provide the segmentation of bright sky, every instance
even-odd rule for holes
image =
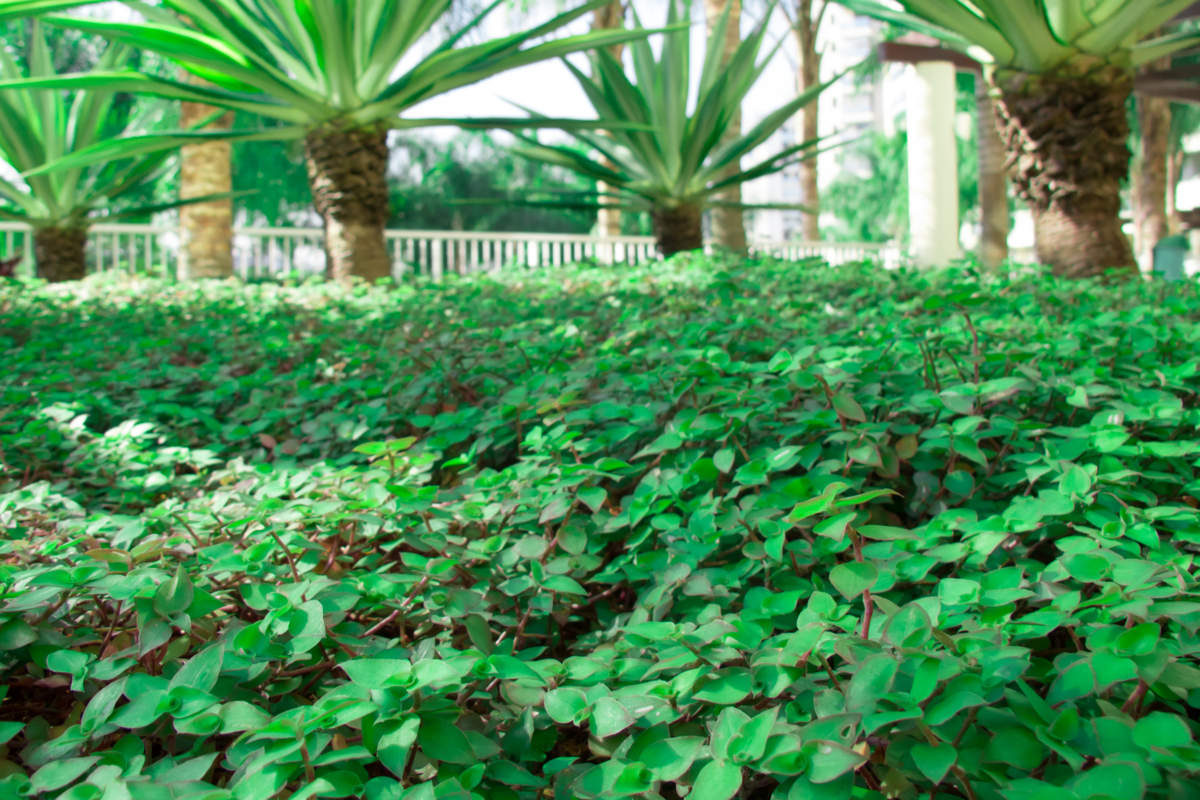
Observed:
[[[550,116],[592,118],[595,114],[575,79],[559,60],[532,65],[498,75],[475,85],[461,88],[418,105],[405,116],[414,117],[508,116],[521,113],[504,100],[511,101]],[[785,44],[747,96],[743,106],[744,124],[750,126],[793,97],[795,92],[794,68],[789,57],[791,44],[786,20],[777,11],[772,20],[767,46],[782,38]],[[542,0],[525,19],[498,10],[485,24],[486,36],[497,36],[552,16],[557,11],[555,2]],[[706,33],[703,8],[699,0],[693,3],[692,54],[691,66],[693,83],[697,82],[703,56]],[[645,27],[656,27],[665,24],[667,5],[663,0],[637,0],[635,6]],[[565,31],[574,34],[589,31],[590,13]],[[743,31],[747,31],[756,23],[748,15],[757,9],[752,7],[743,18]],[[581,68],[586,64],[586,57],[574,56]]]

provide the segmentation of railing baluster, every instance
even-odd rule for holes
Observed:
[[[450,232],[394,230],[386,233],[397,279],[408,272],[441,281],[448,269],[459,274],[498,271],[509,265],[532,269],[559,267],[588,260],[603,264],[629,266],[644,265],[659,258],[653,237],[603,237],[545,234]],[[166,234],[178,235],[178,228],[138,224],[93,225],[89,237],[88,264],[94,271],[123,270],[131,273],[171,278],[178,247],[167,245]],[[325,259],[322,230],[302,228],[243,228],[234,230],[234,269],[244,280],[317,268]],[[797,261],[817,257],[834,267],[858,260],[874,259],[885,269],[897,268],[907,255],[897,246],[860,243],[840,243],[796,242],[751,242],[748,250],[757,256]],[[9,258],[20,249],[25,263],[31,266],[35,260],[31,232],[26,224],[0,221],[0,246]],[[1015,263],[1030,263],[1029,252],[1014,249],[1012,256]]]

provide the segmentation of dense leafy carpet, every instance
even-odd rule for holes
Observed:
[[[960,797],[975,800],[1178,799],[1200,797],[1200,601],[1197,597],[1200,301],[1193,288],[1058,282],[1038,274],[988,281],[969,274],[679,260],[638,270],[570,269],[371,292],[305,287],[102,283],[60,288],[0,287],[0,684],[0,800],[37,795],[78,800],[358,797],[381,800],[688,797],[694,800]]]

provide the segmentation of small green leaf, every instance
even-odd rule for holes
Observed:
[[[402,722],[399,726],[380,737],[376,752],[380,762],[391,772],[399,778],[403,777],[409,758],[409,753],[413,744],[417,741],[421,721],[415,717],[410,717]]]
[[[600,738],[606,738],[621,732],[634,724],[635,719],[621,703],[609,697],[603,697],[593,706],[591,726],[593,734]]]
[[[814,783],[828,783],[853,770],[867,761],[866,757],[836,742],[819,740],[805,743],[802,750],[808,758],[811,767],[804,776]]]
[[[477,614],[470,614],[464,620],[464,625],[472,644],[486,655],[491,655],[494,648],[494,638],[489,624],[483,617]]]
[[[705,739],[698,736],[683,736],[663,739],[650,745],[641,755],[641,760],[661,781],[674,781],[688,771]]]
[[[89,771],[100,759],[97,755],[83,758],[77,758],[55,761],[42,767],[32,776],[30,794],[40,793],[53,791],[69,785]]]
[[[381,689],[394,685],[411,674],[412,667],[409,661],[397,659],[355,659],[342,662],[338,665],[353,682],[369,689]]]
[[[948,743],[943,742],[935,746],[925,743],[917,743],[909,752],[919,770],[935,784],[941,783],[949,771],[954,765],[958,756],[956,749]]]
[[[224,651],[224,644],[218,643],[208,647],[190,659],[170,681],[170,687],[185,686],[207,692],[212,690],[220,674]]]
[[[871,588],[878,579],[878,570],[871,562],[853,562],[840,563],[829,572],[829,580],[838,591],[848,600],[852,600]]]
[[[590,707],[583,691],[569,686],[548,691],[544,698],[544,706],[547,712],[554,721],[560,724],[573,724],[579,719],[579,715]]]
[[[712,761],[703,767],[698,774],[695,781],[693,790],[689,795],[690,800],[730,800],[736,795],[742,784],[742,768],[729,762]]]
[[[595,513],[600,511],[608,497],[607,491],[601,487],[583,487],[578,490],[577,497]]]
[[[866,416],[861,406],[849,394],[843,393],[833,394],[832,403],[839,415],[848,419],[859,422],[866,422]]]
[[[465,734],[454,724],[440,717],[428,717],[421,720],[417,740],[422,752],[431,760],[464,765],[473,765],[477,759]]]
[[[184,611],[191,605],[193,598],[193,586],[190,578],[181,564],[173,577],[159,586],[153,598],[153,607],[155,612],[163,617],[170,617]]]

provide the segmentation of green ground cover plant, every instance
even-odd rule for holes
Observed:
[[[1200,601],[1196,601],[1200,300],[1192,287],[1062,281],[1037,273],[990,280],[962,270],[933,273],[679,258],[633,271],[582,267],[374,290],[310,286],[85,282],[68,290],[11,283],[0,289],[0,531],[0,797],[79,800],[358,797],[370,800],[664,798],[1075,800],[1192,799],[1200,786]]]

